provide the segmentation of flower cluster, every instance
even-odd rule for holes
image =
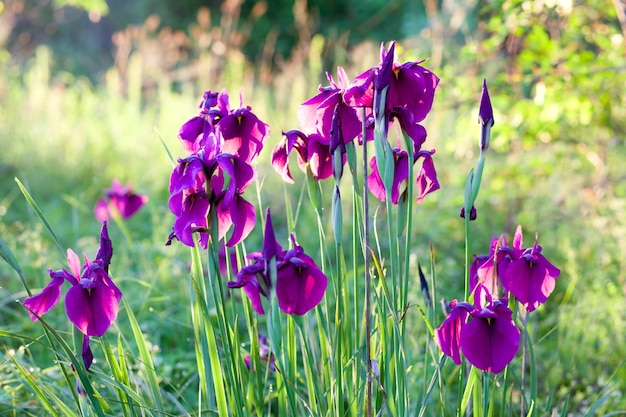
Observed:
[[[542,254],[536,238],[532,247],[524,248],[522,240],[522,227],[518,226],[514,238],[512,247],[507,246],[506,236],[492,239],[490,255],[478,255],[470,267],[470,288],[473,294],[474,304],[453,300],[449,305],[449,315],[435,333],[435,339],[443,353],[451,357],[456,364],[461,364],[461,352],[471,364],[482,370],[497,373],[501,372],[515,356],[519,345],[520,333],[512,318],[512,310],[507,306],[510,294],[529,312],[533,311],[546,300],[555,288],[555,280],[560,274],[560,270],[547,260]],[[501,287],[504,293],[503,297],[496,299]]]
[[[431,108],[439,78],[429,70],[421,66],[422,61],[412,61],[399,64],[395,62],[395,45],[393,42],[388,51],[381,47],[381,63],[350,80],[343,68],[339,67],[337,81],[327,72],[329,86],[319,87],[319,93],[300,105],[298,112],[299,130],[291,130],[283,133],[283,139],[273,148],[272,165],[285,181],[293,184],[293,178],[289,169],[288,158],[292,151],[296,151],[300,168],[304,171],[309,169],[314,179],[325,179],[333,174],[334,158],[339,157],[334,151],[339,148],[342,159],[335,166],[345,164],[345,145],[357,139],[361,144],[374,138],[374,115],[378,110],[386,131],[394,120],[398,121],[401,129],[411,140],[413,149],[405,150],[397,147],[392,150],[394,162],[392,201],[397,205],[399,197],[408,186],[409,171],[419,158],[424,161],[416,180],[418,188],[417,199],[420,203],[427,194],[439,188],[432,156],[435,151],[422,149],[426,136],[426,129],[419,123],[424,120]],[[381,179],[375,156],[370,162],[372,169],[368,185],[374,196],[383,201],[386,197],[385,188]],[[361,131],[365,124],[365,139]],[[379,103],[374,102],[375,97],[379,99]]]
[[[84,255],[85,264],[81,265],[78,255],[70,249],[66,250],[69,271],[65,269],[57,271],[49,270],[51,281],[40,294],[29,297],[24,300],[24,305],[28,310],[31,318],[34,322],[57,304],[60,298],[62,285],[67,280],[72,286],[68,291],[65,298],[65,305],[68,318],[84,335],[83,352],[83,358],[86,368],[90,367],[93,357],[89,348],[89,336],[102,336],[117,317],[122,293],[108,275],[109,266],[113,251],[111,242],[108,235],[107,224],[104,221],[100,236],[100,246],[95,258],[92,262]]]
[[[123,187],[117,179],[113,179],[112,183],[112,187],[104,191],[104,196],[98,200],[94,208],[94,214],[96,219],[101,222],[107,221],[115,211],[123,219],[127,219],[132,216],[148,202],[148,196],[136,194],[129,185]]]
[[[261,150],[269,134],[269,127],[257,118],[250,108],[242,106],[234,110],[230,110],[227,92],[213,93],[207,90],[200,105],[200,115],[188,120],[179,130],[179,137],[185,149],[191,154],[179,160],[171,175],[169,188],[170,198],[168,203],[170,211],[176,216],[168,244],[175,238],[188,246],[194,246],[193,233],[200,233],[199,241],[203,248],[207,248],[211,225],[208,219],[212,211],[217,221],[217,234],[219,239],[223,238],[232,227],[227,246],[233,246],[242,241],[254,228],[256,217],[253,205],[243,198],[242,193],[255,180],[256,172],[252,163]]]
[[[311,257],[304,253],[304,249],[295,242],[295,238],[291,235],[292,248],[284,251],[276,240],[269,211],[268,209],[262,251],[249,254],[248,257],[253,263],[240,269],[235,280],[227,283],[229,288],[243,288],[244,292],[250,300],[255,311],[260,314],[264,314],[261,295],[268,299],[275,293],[279,308],[287,314],[304,315],[320,303],[324,295],[328,282],[326,275],[322,272]]]

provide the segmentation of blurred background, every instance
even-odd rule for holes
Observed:
[[[316,93],[319,83],[326,85],[325,70],[335,74],[337,65],[343,66],[351,78],[378,63],[381,43],[398,40],[400,61],[426,59],[425,65],[441,78],[432,111],[425,122],[429,136],[425,147],[437,149],[436,162],[441,188],[416,209],[413,251],[427,265],[432,244],[441,298],[459,298],[463,287],[463,224],[459,216],[466,176],[477,160],[479,129],[477,115],[482,82],[486,77],[494,108],[495,122],[473,229],[472,253],[487,253],[492,235],[513,234],[518,223],[524,227],[526,247],[531,245],[536,232],[545,255],[563,271],[551,300],[535,314],[538,365],[543,375],[540,392],[557,404],[569,394],[578,411],[602,395],[604,412],[626,407],[626,256],[626,100],[626,4],[620,0],[318,0],[198,0],[176,1],[136,0],[1,0],[0,5],[0,234],[11,247],[34,285],[45,286],[47,268],[59,269],[64,262],[20,194],[13,177],[24,182],[67,247],[94,247],[99,226],[92,214],[93,204],[115,177],[151,198],[147,208],[130,221],[133,236],[148,260],[149,271],[120,256],[121,279],[139,283],[152,291],[142,301],[168,321],[185,310],[167,302],[180,289],[175,280],[184,275],[184,268],[171,259],[187,257],[185,249],[164,247],[173,219],[167,209],[167,188],[172,165],[166,147],[175,158],[183,153],[175,135],[183,122],[196,114],[203,91],[228,89],[233,107],[239,105],[239,95],[273,131],[259,165],[260,199],[265,203],[299,198],[303,176],[295,177],[301,185],[284,186],[269,165],[270,150],[280,139],[281,130],[297,129],[296,106]],[[22,296],[21,286],[6,266],[0,263],[0,326],[17,331],[31,325],[13,300]],[[159,321],[147,325],[158,345],[175,347],[176,342]],[[306,240],[307,211],[303,209],[300,238]],[[174,381],[176,369],[163,371]]]

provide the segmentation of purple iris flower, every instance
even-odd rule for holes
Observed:
[[[168,204],[170,210],[176,217],[173,227],[173,235],[185,245],[192,247],[194,244],[192,236],[194,232],[206,232],[201,234],[200,241],[203,247],[207,247],[208,235],[207,215],[209,207],[209,198],[205,189],[205,179],[202,160],[196,156],[192,156],[181,160],[171,174],[169,191],[171,195]]]
[[[255,180],[256,172],[251,164],[261,150],[269,134],[269,127],[255,116],[249,107],[242,106],[231,112],[228,95],[225,90],[220,93],[205,92],[200,106],[201,110],[200,115],[187,121],[178,133],[186,150],[192,152],[188,157],[180,159],[170,178],[170,190],[169,208],[176,217],[167,245],[175,238],[189,246],[193,246],[193,233],[200,233],[199,243],[204,249],[208,246],[209,226],[206,221],[211,209],[216,211],[218,223],[218,236],[220,240],[232,229],[226,245],[230,247],[242,241],[252,230],[256,221],[255,208],[241,196],[245,190]]]
[[[500,274],[503,287],[517,298],[527,311],[533,311],[540,305],[545,302],[554,289],[556,279],[560,274],[560,270],[556,267],[541,254],[542,247],[538,244],[536,235],[534,245],[530,248],[523,248],[522,237],[522,228],[518,225],[512,248],[505,247],[500,248],[506,255],[510,262],[504,271]]]
[[[295,150],[298,156],[297,161],[301,170],[305,173],[308,165],[314,178],[321,180],[330,177],[333,173],[333,167],[332,158],[329,145],[319,134],[313,133],[308,135],[298,130],[291,130],[283,133],[283,138],[274,148],[272,154],[272,165],[276,172],[280,174],[284,181],[290,183],[295,183],[290,171],[288,158],[291,152]]]
[[[380,91],[387,86],[385,111],[388,113],[397,107],[404,107],[412,113],[414,122],[418,123],[425,119],[432,107],[435,91],[440,79],[433,73],[420,65],[423,61],[411,61],[401,64],[395,63],[395,45],[393,42],[387,51],[381,44],[381,62],[379,66],[370,69],[356,77],[349,91],[347,102],[363,104],[375,105],[372,101],[374,87]]]
[[[512,312],[508,307],[505,299],[493,299],[487,288],[480,284],[476,287],[474,298],[481,301],[474,305],[465,302],[459,303],[455,301],[451,302],[452,311],[439,328],[435,332],[435,340],[444,354],[451,357],[456,364],[461,364],[461,353],[476,368],[496,374],[502,371],[513,359],[517,353],[520,340],[520,333],[512,319]]]
[[[269,267],[272,259],[276,259],[276,275],[275,292],[279,307],[286,314],[303,315],[318,305],[324,296],[328,281],[327,277],[319,268],[311,257],[305,254],[303,248],[296,243],[293,235],[291,236],[292,248],[288,250],[283,250],[275,239],[269,211],[268,209],[263,251],[249,254],[248,258],[253,261],[250,265],[240,269],[236,280],[228,283],[228,288],[242,288],[250,300],[255,311],[260,314],[264,314],[261,296],[269,299],[273,285],[271,281]]]
[[[397,107],[406,107],[413,115],[414,122],[419,122],[425,119],[426,115],[430,112],[433,103],[435,90],[439,82],[439,78],[429,70],[420,65],[423,61],[416,62],[412,61],[406,62],[402,64],[398,64],[394,61],[387,94],[386,105],[387,110]],[[381,60],[384,64],[388,54],[382,47],[381,52]],[[391,48],[389,54],[394,52]]]
[[[123,187],[117,179],[113,179],[111,188],[105,190],[103,197],[98,200],[94,208],[94,215],[98,221],[103,222],[110,218],[113,210],[117,211],[122,219],[127,219],[135,214],[148,200],[147,196],[134,193],[132,189],[129,185]]]
[[[40,294],[26,298],[23,303],[29,312],[31,319],[35,321],[57,304],[60,298],[61,288],[66,279],[72,286],[68,291],[65,298],[65,305],[67,314],[71,322],[86,336],[102,336],[110,326],[117,316],[122,293],[113,282],[108,274],[108,269],[112,255],[112,245],[108,236],[107,223],[103,222],[100,239],[100,248],[96,256],[95,260],[91,261],[84,255],[85,263],[81,266],[79,258],[70,248],[67,252],[69,270],[48,271],[52,281],[44,288]]]
[[[200,245],[206,249],[208,242],[208,231],[207,216],[212,206],[216,211],[218,220],[218,236],[221,240],[232,227],[232,231],[226,246],[233,246],[242,241],[253,229],[256,219],[254,207],[242,197],[243,191],[255,180],[256,172],[249,162],[238,155],[221,152],[222,133],[220,129],[208,135],[204,148],[185,158],[179,159],[178,164],[171,174],[169,191],[170,195],[168,206],[176,218],[168,244],[174,237],[187,246],[193,246],[193,232],[200,232]]]
[[[219,118],[216,124],[217,128],[221,131],[222,142],[220,152],[235,155],[249,163],[253,161],[260,153],[266,140],[269,136],[269,126],[260,120],[251,110],[249,106],[243,107],[242,102],[238,109],[231,111],[228,102],[228,96],[225,90],[218,97],[218,102],[220,107]],[[240,96],[240,102],[244,101]]]
[[[361,133],[361,122],[356,110],[344,100],[344,96],[351,85],[349,78],[342,67],[338,67],[337,71],[338,79],[336,83],[330,73],[326,74],[330,84],[328,87],[320,87],[317,95],[301,104],[298,110],[298,122],[303,132],[308,135],[316,133],[321,136],[324,143],[330,143],[333,118],[336,106],[338,106],[337,112],[341,122],[342,136],[347,143],[353,140]]]

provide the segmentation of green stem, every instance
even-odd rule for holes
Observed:
[[[365,125],[363,123],[362,132],[363,144],[362,148],[363,166],[363,217],[364,227],[363,244],[365,279],[365,357],[367,373],[366,386],[366,411],[365,416],[372,417],[372,376],[371,351],[371,335],[372,331],[371,314],[371,278],[369,270],[370,257],[369,250],[369,235],[370,231],[369,218],[368,180],[367,175],[368,170],[367,163],[367,146]],[[365,116],[365,110],[363,107],[363,116]]]

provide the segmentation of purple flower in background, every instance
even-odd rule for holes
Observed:
[[[26,298],[23,303],[29,311],[30,317],[34,321],[55,306],[59,300],[62,284],[66,279],[72,286],[65,296],[65,305],[67,314],[71,322],[86,336],[102,336],[116,318],[119,310],[119,302],[122,296],[121,292],[109,277],[108,268],[112,255],[112,246],[108,234],[106,221],[102,227],[100,239],[100,247],[95,259],[91,261],[84,255],[85,262],[82,266],[78,257],[70,248],[67,252],[69,271],[65,269],[58,271],[48,271],[52,280],[43,290],[40,294]]]
[[[313,133],[308,135],[298,130],[291,130],[283,133],[283,138],[274,148],[272,154],[272,165],[275,171],[280,174],[284,181],[290,183],[295,183],[289,168],[289,156],[294,149],[297,153],[297,159],[300,169],[305,173],[308,166],[314,178],[321,180],[330,177],[333,172],[333,165],[329,145],[319,134]]]
[[[122,219],[127,219],[136,213],[142,206],[148,202],[148,196],[135,194],[129,185],[123,187],[117,179],[113,179],[111,188],[104,191],[105,196],[98,200],[94,208],[94,214],[97,220],[101,222],[107,221],[112,215],[113,210],[120,214]]]
[[[517,298],[527,311],[533,311],[540,305],[545,302],[555,287],[555,280],[560,274],[560,270],[556,267],[541,254],[542,247],[538,244],[536,235],[534,245],[530,248],[522,248],[522,228],[518,225],[512,248],[505,247],[501,248],[510,262],[500,274],[503,287]]]
[[[303,315],[318,305],[324,296],[328,281],[326,275],[321,271],[312,258],[305,254],[303,248],[296,243],[293,235],[291,236],[292,248],[288,250],[283,250],[275,239],[269,211],[268,209],[264,242],[262,252],[254,252],[247,257],[253,262],[240,270],[236,280],[228,283],[228,288],[242,288],[250,300],[255,311],[260,314],[264,314],[261,296],[269,299],[274,284],[277,301],[280,309],[288,314]],[[276,280],[275,284],[271,282],[270,274],[272,259],[276,259]]]
[[[487,288],[480,284],[476,288],[474,298],[481,301],[474,305],[465,302],[461,303],[451,302],[452,312],[435,332],[435,339],[444,354],[451,357],[456,364],[461,364],[461,353],[476,368],[496,374],[502,371],[510,363],[517,353],[520,340],[520,333],[512,319],[512,312],[508,307],[505,299],[498,299],[494,301]]]
[[[223,276],[228,276],[229,270],[229,265],[231,271],[233,275],[237,275],[239,269],[239,265],[236,252],[231,250],[223,244],[220,247],[218,254],[218,258],[220,273]]]
[[[259,355],[260,361],[268,364],[270,370],[274,371],[276,370],[275,359],[271,352],[266,336],[258,333],[258,341]],[[251,370],[251,355],[244,356],[244,362],[247,368]]]

